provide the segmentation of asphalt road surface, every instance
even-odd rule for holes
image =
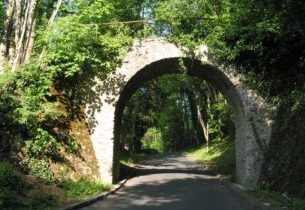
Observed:
[[[154,210],[152,209],[161,210],[252,210],[224,185],[213,176],[204,175],[201,167],[184,156],[177,154],[172,155],[162,156],[144,161],[138,167],[144,171],[143,175],[128,180],[124,187],[113,195],[109,196],[105,199],[86,207],[80,209],[84,210]]]

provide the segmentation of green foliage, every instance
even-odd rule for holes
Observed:
[[[50,184],[55,182],[55,178],[52,171],[50,167],[50,164],[48,159],[38,159],[34,157],[26,157],[22,160],[22,164],[27,168],[26,172],[27,172],[32,176],[45,183]]]
[[[272,133],[271,140],[269,144],[269,148],[266,152],[265,156],[266,158],[262,170],[262,175],[260,181],[262,187],[273,190],[290,193],[301,197],[305,197],[305,174],[303,173],[305,165],[304,161],[305,147],[305,133],[304,129],[305,121],[305,97],[304,92],[294,91],[285,101],[281,101],[278,112],[275,118],[275,122]]]
[[[85,198],[89,196],[95,195],[104,191],[110,189],[111,185],[103,183],[99,181],[96,181],[85,178],[81,178],[81,179],[75,181],[73,180],[63,180],[62,184],[62,188],[65,190],[67,195],[73,198],[81,199]]]
[[[124,46],[128,46],[130,39],[123,34],[127,31],[123,27],[105,28],[101,28],[97,25],[93,25],[85,24],[82,16],[76,15],[71,15],[58,20],[53,29],[46,37],[48,49],[48,55],[45,56],[45,62],[49,63],[49,68],[57,73],[57,75],[62,75],[67,78],[70,78],[77,74],[78,75],[86,71],[94,72],[98,77],[103,77],[112,70],[117,65],[120,58],[124,52]]]
[[[15,72],[10,73],[10,68],[0,76],[0,133],[1,141],[0,146],[1,156],[8,157],[10,153],[22,153],[24,170],[46,182],[53,182],[52,173],[50,167],[50,161],[66,162],[61,152],[78,153],[79,145],[74,137],[70,133],[70,121],[75,120],[81,120],[83,116],[83,105],[93,98],[87,97],[94,83],[94,77],[103,79],[119,64],[131,41],[130,30],[129,26],[118,25],[114,26],[103,25],[103,23],[117,19],[124,13],[115,11],[115,7],[123,6],[106,0],[97,0],[91,3],[87,1],[80,0],[73,2],[64,2],[54,24],[46,30],[47,20],[53,11],[54,1],[39,1],[37,9],[37,36],[31,62],[23,65]],[[42,53],[43,57],[38,59],[43,48],[46,53]],[[2,14],[0,11],[0,19]],[[57,96],[58,92],[61,96]]]
[[[304,2],[291,0],[287,0],[278,5],[273,2],[266,2],[258,0],[254,1],[233,1],[229,0],[221,1],[195,0],[197,1],[181,0],[166,0],[159,3],[155,10],[157,19],[162,22],[166,22],[170,25],[171,35],[171,40],[175,40],[182,45],[191,48],[203,42],[209,46],[209,51],[218,57],[219,60],[225,60],[234,65],[240,67],[242,73],[246,75],[247,83],[264,95],[269,97],[277,95],[287,94],[296,88],[302,88],[304,79],[304,36],[305,32],[304,27],[304,16],[301,8],[304,8]]]
[[[50,90],[50,86],[52,83],[52,72],[46,71],[40,68],[37,68],[37,63],[32,63],[25,66],[22,71],[17,72],[13,80],[15,84],[15,95],[17,91],[19,95],[16,95],[16,97],[20,102],[20,107],[15,111],[19,114],[18,122],[22,125],[29,127],[35,131],[40,125],[44,120],[48,120],[51,116],[54,117],[60,116],[62,113],[54,111],[57,103],[48,101],[47,98],[51,96]]]
[[[155,149],[160,152],[163,151],[180,149],[186,140],[184,140],[185,131],[183,128],[183,118],[176,117],[180,115],[183,116],[183,112],[182,96],[180,93],[180,88],[181,86],[180,81],[183,76],[178,76],[166,75],[168,76],[161,77],[156,80],[146,83],[137,91],[129,101],[124,112],[123,121],[123,131],[127,130],[124,141],[131,149],[133,143],[140,142],[140,144],[146,144],[142,148],[148,152],[148,149]],[[155,134],[159,132],[157,141],[151,141],[152,132]]]
[[[22,205],[25,207],[20,207],[20,210],[39,210],[43,209],[48,210],[54,209],[54,205],[55,207],[58,203],[58,201],[55,196],[45,194],[41,192],[36,192],[32,194],[25,199]]]
[[[152,85],[149,83],[144,84],[137,92],[135,92],[129,101],[124,110],[123,117],[123,126],[122,130],[124,138],[123,142],[128,148],[129,152],[140,152],[141,148],[141,139],[144,135],[148,128],[155,123],[157,112],[154,110],[159,110],[164,97],[161,93],[161,96],[156,93],[161,91],[158,86],[154,85],[154,81],[153,80]]]
[[[187,152],[188,155],[204,165],[209,167],[208,170],[214,173],[219,173],[225,177],[225,178],[230,180],[234,180],[235,174],[235,146],[234,141],[231,140],[233,139],[226,138],[224,139],[219,139],[212,141],[208,148],[205,146],[198,149],[193,149]]]
[[[65,161],[59,151],[77,153],[79,146],[69,132],[69,121],[83,119],[83,105],[96,99],[90,91],[97,77],[103,79],[118,65],[131,42],[133,36],[145,36],[151,33],[151,25],[156,25],[156,34],[170,35],[169,39],[178,44],[186,47],[190,57],[197,45],[204,43],[208,45],[211,53],[219,60],[223,60],[236,66],[237,71],[245,75],[244,81],[278,107],[279,113],[276,117],[269,153],[274,155],[267,157],[262,178],[262,185],[278,190],[291,192],[303,196],[305,187],[303,171],[304,167],[304,119],[304,108],[305,52],[304,1],[292,0],[285,0],[281,2],[255,0],[251,1],[243,0],[238,1],[228,0],[171,0],[153,1],[126,0],[64,1],[54,25],[46,30],[48,19],[53,11],[54,1],[38,1],[37,14],[37,36],[31,61],[22,66],[15,72],[10,72],[10,66],[0,75],[0,158],[22,154],[26,171],[48,182],[53,182],[49,161]],[[227,136],[232,136],[232,123],[227,105],[220,95],[216,93],[218,100],[214,102],[208,100],[206,83],[203,91],[199,91],[204,85],[194,80],[190,81],[183,75],[175,79],[169,77],[144,85],[132,98],[124,111],[123,128],[126,136],[125,143],[129,145],[132,151],[139,151],[141,147],[141,137],[148,139],[152,132],[149,128],[154,126],[161,134],[163,144],[149,144],[156,148],[170,148],[179,149],[190,143],[194,145],[195,127],[191,122],[190,102],[186,90],[193,90],[195,103],[203,105],[202,113],[207,118],[212,139],[221,139]],[[156,17],[156,22],[146,27],[137,24],[125,25],[105,25],[106,22]],[[1,1],[0,6],[0,19],[3,23],[7,1]],[[60,107],[59,101],[63,104],[69,113],[64,112]],[[43,48],[46,52],[41,60],[38,58]],[[11,192],[3,190],[9,196]],[[181,64],[183,74],[185,70]],[[0,33],[3,32],[1,24]]]
[[[136,163],[144,159],[142,158],[145,158],[145,154],[143,153],[129,153],[125,151],[120,154],[120,163],[125,164],[123,165],[131,166]]]
[[[4,73],[3,77],[0,77],[0,117],[1,115],[0,122],[0,140],[1,138],[0,147],[0,157],[5,157],[13,151],[17,149],[22,139],[22,132],[23,130],[21,126],[19,125],[18,120],[19,115],[14,111],[20,106],[20,102],[11,94],[11,90],[10,86],[6,83],[4,78],[8,79],[10,75]]]
[[[280,2],[256,0],[252,1],[242,0],[238,1],[228,0],[221,1],[197,0],[193,1],[187,0],[164,0],[159,3],[155,9],[156,18],[168,26],[167,30],[171,32],[170,40],[192,49],[194,45],[202,43],[208,44],[210,53],[218,62],[228,63],[236,68],[237,73],[242,73],[244,77],[244,82],[263,96],[278,110],[269,149],[266,153],[266,158],[262,176],[263,186],[276,190],[290,192],[304,197],[304,174],[302,170],[304,166],[304,131],[305,124],[303,115],[304,110],[300,107],[304,107],[304,93],[305,67],[304,63],[305,53],[305,29],[304,25],[305,19],[304,13],[305,1],[285,0]],[[217,133],[217,122],[212,120],[210,125],[212,133]],[[212,106],[210,111],[216,111],[217,108]]]
[[[18,188],[22,188],[23,186],[21,179],[18,172],[8,163],[3,161],[1,161],[0,164],[0,186],[3,187],[11,188],[11,187],[15,186]]]
[[[164,143],[163,144],[167,151],[170,150],[170,151],[174,150],[175,151],[180,149],[184,147],[184,143],[186,139],[184,137],[184,126],[183,117],[182,119],[183,114],[181,108],[182,108],[181,104],[177,103],[176,102],[176,98],[171,98],[170,100],[166,101],[165,106],[159,114],[158,117],[157,125],[160,131],[161,131],[161,135]]]
[[[4,21],[5,13],[5,9],[4,5],[5,7],[5,3],[6,2],[2,1],[0,3],[0,22],[3,23]],[[2,34],[3,26],[3,24],[1,24],[0,27],[0,34]]]
[[[18,206],[19,204],[17,200],[16,199],[20,194],[23,190],[25,185],[24,184],[19,174],[9,163],[2,161],[0,163],[0,208],[3,209],[8,209],[13,206]]]
[[[129,152],[150,152],[154,151],[158,152],[175,151],[205,143],[204,136],[196,136],[199,122],[200,121],[192,119],[198,112],[196,105],[200,105],[202,113],[206,113],[203,120],[208,121],[211,141],[228,137],[233,138],[234,134],[234,125],[228,105],[222,95],[218,93],[210,87],[203,81],[197,78],[188,77],[184,72],[178,75],[166,75],[144,84],[130,99],[124,111],[123,120],[123,141]],[[132,150],[133,145],[141,146],[142,150]],[[194,104],[191,107],[190,96]],[[210,101],[206,99],[210,97]]]
[[[144,150],[151,151],[155,151],[159,153],[161,153],[165,152],[166,148],[165,146],[166,142],[162,139],[162,136],[161,131],[154,127],[148,129],[141,140],[142,142],[142,147]]]
[[[27,150],[26,153],[30,156],[41,158],[47,157],[57,153],[57,152],[60,148],[60,145],[48,132],[41,129],[38,129],[35,139],[32,139],[25,142],[25,149]]]
[[[7,162],[1,161],[0,164],[0,208],[6,210],[12,209],[23,210],[31,210],[48,209],[56,204],[57,204],[57,200],[53,196],[45,194],[44,192],[29,193],[31,188],[34,188],[28,184],[23,180],[18,172]]]
[[[257,189],[250,191],[253,194],[258,198],[269,205],[269,206],[277,208],[281,208],[297,210],[304,210],[305,208],[305,200],[294,197],[289,196],[285,193],[281,193],[273,191],[261,189]]]
[[[235,138],[234,137],[234,123],[232,119],[230,108],[228,104],[221,94],[219,94],[216,103],[211,103],[211,104],[208,109],[209,123],[209,130],[212,139],[220,139],[228,137],[231,139]]]
[[[0,111],[5,112],[4,117],[3,126],[6,130],[1,133],[6,141],[6,145],[3,145],[3,150],[8,150],[13,153],[22,151],[24,157],[23,164],[25,167],[25,171],[28,171],[35,176],[47,182],[53,181],[49,166],[47,159],[58,159],[59,155],[59,150],[66,147],[70,149],[73,145],[72,141],[66,146],[66,142],[62,142],[56,139],[54,134],[51,129],[46,125],[55,122],[65,114],[57,109],[58,105],[56,101],[48,100],[51,96],[50,88],[52,83],[52,72],[39,70],[34,62],[24,66],[23,71],[19,71],[14,74],[8,74],[8,78],[1,80],[0,89],[2,93],[0,101],[4,101],[1,105]]]
[[[12,206],[15,206],[16,204],[16,197],[18,196],[18,192],[14,191],[15,190],[10,190],[6,188],[1,188],[0,197],[0,207],[3,209],[8,209]]]

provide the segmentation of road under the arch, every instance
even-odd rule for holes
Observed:
[[[144,164],[139,166],[146,174],[130,179],[121,190],[103,200],[97,202],[81,209],[86,210],[96,210],[100,209],[115,210],[176,210],[234,210],[250,210],[254,208],[249,206],[234,193],[223,183],[217,180],[217,177],[205,175],[202,167],[181,154],[174,154],[151,159],[144,162]]]

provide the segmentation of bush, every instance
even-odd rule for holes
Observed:
[[[20,193],[21,195],[21,193],[25,186],[19,174],[9,163],[5,162],[1,161],[3,162],[0,162],[0,208],[3,209],[7,209],[11,206],[15,206],[19,204],[16,200],[16,199]]]
[[[305,198],[305,175],[304,171],[305,165],[305,129],[304,131],[305,123],[305,96],[304,91],[290,93],[290,96],[281,99],[280,103],[272,130],[271,141],[270,139],[268,150],[266,151],[265,158],[260,179],[260,185],[264,188],[275,191],[286,192],[301,197]]]
[[[232,181],[235,179],[235,145],[234,141],[233,141],[227,137],[228,138],[220,139],[211,142],[211,143],[208,150],[206,146],[197,149],[193,149],[187,152],[188,155],[194,158],[201,163],[206,166],[209,166],[209,169],[211,172],[218,173],[225,176],[224,177]]]
[[[23,161],[23,163],[27,166],[29,175],[30,175],[46,183],[50,184],[55,182],[55,178],[49,164],[48,160],[43,159],[29,158],[25,158]]]
[[[144,150],[141,150],[149,153],[151,152],[154,153],[154,152],[161,153],[165,151],[166,149],[164,139],[162,139],[162,135],[160,130],[154,127],[153,128],[149,128],[144,135],[141,141],[142,141],[142,145]]]
[[[37,132],[35,138],[27,141],[25,142],[26,144],[25,148],[28,155],[31,156],[39,158],[51,157],[57,154],[60,149],[60,144],[46,131],[42,129],[37,129]]]
[[[250,192],[256,196],[258,198],[265,203],[269,204],[272,207],[283,209],[303,210],[305,209],[305,199],[301,199],[296,197],[293,197],[289,195],[286,194],[288,193],[279,193],[279,192],[262,189],[261,189],[258,188],[251,191]]]
[[[57,203],[58,205],[58,201],[54,196],[45,194],[40,192],[34,192],[36,193],[32,194],[25,199],[22,205],[27,207],[24,209],[33,210],[39,210],[43,209],[45,210],[50,209],[56,205]]]

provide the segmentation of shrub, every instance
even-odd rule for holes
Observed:
[[[54,196],[45,194],[40,192],[36,192],[30,196],[27,197],[25,201],[24,199],[23,205],[26,206],[26,209],[33,210],[38,210],[45,209],[43,210],[51,209],[54,205],[58,204],[58,201]]]
[[[21,195],[21,193],[25,186],[19,174],[9,163],[1,161],[0,164],[0,208],[3,209],[7,209],[11,206],[16,206],[16,203],[18,206],[18,202],[16,200],[16,199],[20,193]]]
[[[48,160],[43,159],[29,158],[25,158],[23,161],[23,163],[27,166],[28,170],[28,173],[32,176],[44,182],[49,184],[54,182],[55,180],[55,178],[49,164]]]

